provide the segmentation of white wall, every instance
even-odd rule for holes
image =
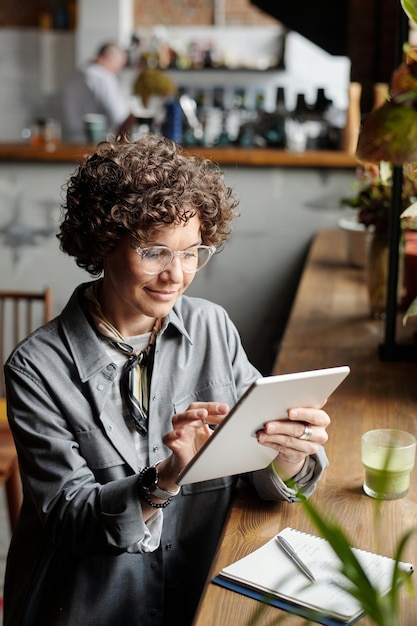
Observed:
[[[133,29],[133,0],[89,0],[77,0],[77,22],[75,63],[80,66],[87,60],[92,58],[98,47],[105,41],[116,41],[127,48]]]
[[[40,31],[36,29],[18,29],[0,28],[0,141],[18,141],[22,139],[22,130],[29,125],[35,117],[60,116],[60,91],[74,70],[74,35],[68,32],[54,31]]]

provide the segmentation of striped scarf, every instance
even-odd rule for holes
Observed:
[[[99,283],[95,283],[86,289],[85,296],[88,310],[94,321],[97,330],[102,337],[128,357],[120,377],[120,388],[121,396],[128,409],[129,414],[135,429],[143,436],[147,435],[150,375],[151,371],[156,338],[161,326],[162,319],[157,318],[153,327],[147,347],[139,353],[129,344],[119,332],[105,317],[97,297],[97,290]]]

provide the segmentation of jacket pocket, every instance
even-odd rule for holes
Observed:
[[[191,403],[198,402],[223,402],[228,404],[231,409],[237,401],[235,386],[232,382],[214,382],[208,384],[185,395],[176,399],[173,403],[173,409],[174,413],[181,413],[185,411]]]
[[[124,460],[119,454],[100,428],[96,428],[88,431],[80,431],[75,434],[80,448],[80,452],[86,461],[88,465],[93,471],[108,468],[126,464]]]

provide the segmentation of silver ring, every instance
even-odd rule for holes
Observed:
[[[304,432],[298,438],[302,440],[306,440],[310,438],[312,434],[312,428],[308,425],[306,423],[304,430]]]

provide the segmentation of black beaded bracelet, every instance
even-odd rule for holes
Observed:
[[[170,503],[172,498],[171,497],[161,503],[157,503],[151,500],[151,499],[143,489],[141,489],[141,495],[142,497],[151,507],[156,508],[163,508],[167,507],[169,503]]]
[[[153,501],[150,497],[151,492],[144,486],[143,481],[144,477],[149,470],[154,470],[156,482],[157,480],[158,473],[155,465],[150,467],[145,467],[140,471],[138,479],[139,485],[139,491],[142,498],[153,508],[158,508],[156,509],[165,508],[170,502],[173,497],[168,497],[161,503],[157,503]]]

